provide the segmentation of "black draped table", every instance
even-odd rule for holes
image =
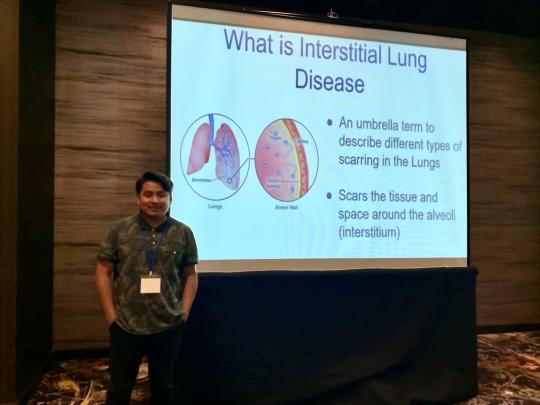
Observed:
[[[200,274],[199,292],[184,334],[176,378],[182,404],[276,404],[299,403],[328,404],[377,404],[454,403],[477,395],[477,360],[475,298],[477,270],[473,268],[431,268],[398,270],[388,269],[339,271],[212,273]]]

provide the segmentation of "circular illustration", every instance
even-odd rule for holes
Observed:
[[[237,192],[245,180],[249,170],[249,146],[242,130],[232,119],[220,114],[207,114],[193,122],[183,137],[180,153],[180,163],[184,177],[192,190],[203,198],[211,200],[224,200]]]
[[[269,195],[278,200],[287,202],[297,200],[306,194],[313,184],[317,174],[318,166],[318,151],[314,140],[308,129],[296,120],[285,118],[274,121],[265,128],[258,141],[255,152],[255,167],[259,182]]]

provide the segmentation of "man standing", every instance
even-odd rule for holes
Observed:
[[[109,329],[110,343],[110,365],[111,383],[107,396],[107,404],[129,404],[131,393],[143,356],[147,354],[148,362],[152,404],[172,404],[174,393],[173,371],[183,329],[196,294],[198,280],[196,270],[198,255],[194,235],[189,227],[169,216],[173,184],[170,178],[160,173],[146,172],[136,182],[137,199],[140,210],[139,214],[125,218],[114,224],[100,247],[96,269],[96,284],[99,297]]]

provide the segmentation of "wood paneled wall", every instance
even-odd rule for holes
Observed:
[[[105,345],[106,330],[95,290],[94,275],[98,242],[103,238],[113,221],[136,211],[134,181],[146,169],[166,171],[166,41],[167,1],[144,0],[75,2],[70,0],[57,1],[56,109],[55,182],[55,230],[54,333],[55,347],[63,349]]]
[[[0,403],[17,400],[36,380],[52,353],[53,214],[54,100],[54,41],[55,35],[54,0],[35,2],[7,0],[0,2],[0,132],[1,139],[0,160],[1,171],[0,182],[1,197],[0,203],[0,365]]]
[[[54,152],[55,130],[54,88],[55,20],[55,0],[41,0],[37,2],[20,1],[19,98],[18,176],[17,180],[18,206],[17,287],[17,333],[16,354],[17,380],[16,391],[22,393],[39,380],[41,370],[52,354],[53,251]]]
[[[0,178],[0,190],[8,191],[0,193],[0,345],[0,403],[16,400],[15,385],[15,377],[16,315],[17,247],[17,204],[18,200],[16,192],[8,192],[17,189],[18,134],[19,130],[18,122],[19,36],[19,1],[1,1],[0,6],[0,39],[2,43],[0,47],[0,168],[2,174]]]
[[[140,0],[76,2],[59,0],[57,4],[55,192],[54,339],[56,349],[85,348],[106,346],[106,332],[94,287],[95,256],[98,244],[112,221],[136,210],[133,181],[145,169],[166,170],[166,1]],[[457,32],[430,27],[425,32],[464,36],[469,39],[470,175],[471,263],[479,267],[478,302],[478,322],[480,326],[540,323],[540,102],[540,52],[538,40],[513,36],[474,32]]]
[[[540,40],[504,35],[475,33],[470,42],[469,100],[470,186],[470,238],[471,262],[479,268],[478,291],[478,319],[480,325],[540,324]]]

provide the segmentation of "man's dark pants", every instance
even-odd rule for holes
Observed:
[[[132,390],[138,374],[139,366],[144,356],[147,355],[151,393],[151,404],[167,405],[174,403],[174,378],[173,373],[183,330],[183,325],[167,331],[149,335],[135,335],[125,331],[113,322],[109,329],[110,341],[110,373],[111,379],[106,404],[112,405],[121,404],[129,404]]]

